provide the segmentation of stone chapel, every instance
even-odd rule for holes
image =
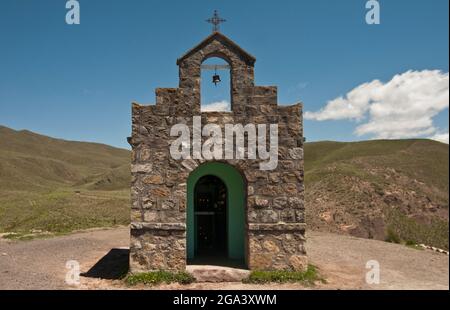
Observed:
[[[222,264],[227,262],[252,270],[304,270],[307,266],[305,246],[305,225],[302,103],[288,106],[277,104],[277,86],[258,86],[254,84],[254,72],[255,58],[223,34],[216,31],[178,59],[179,75],[179,84],[177,88],[156,88],[156,105],[132,104],[132,136],[128,139],[132,149],[130,272],[144,272],[160,270],[179,271],[185,270],[187,264]],[[194,116],[201,117],[202,124],[216,124],[222,128],[227,124],[278,124],[278,164],[274,170],[260,170],[261,159],[232,159],[210,160],[190,158],[174,159],[170,152],[170,147],[177,137],[171,135],[171,128],[176,124],[185,124],[191,128]],[[212,57],[219,57],[228,63],[230,71],[231,112],[202,112],[200,94],[202,62]]]

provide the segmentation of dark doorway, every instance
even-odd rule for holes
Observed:
[[[211,175],[207,175],[200,178],[195,186],[194,193],[195,234],[196,246],[195,256],[207,258],[214,257],[227,257],[227,188],[220,178]]]

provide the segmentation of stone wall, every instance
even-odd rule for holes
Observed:
[[[132,147],[132,186],[130,268],[132,272],[156,270],[184,270],[186,263],[186,184],[189,174],[205,160],[175,160],[170,156],[169,147],[176,137],[170,137],[170,128],[176,124],[183,123],[192,128],[193,116],[201,115],[203,125],[213,123],[223,127],[227,123],[238,124],[278,124],[279,136],[278,166],[275,170],[263,171],[259,169],[259,160],[222,160],[237,169],[244,175],[247,186],[247,231],[247,260],[249,269],[278,269],[301,270],[306,267],[304,208],[302,105],[277,106],[277,88],[272,86],[266,87],[254,86],[253,65],[255,60],[233,42],[219,33],[215,33],[178,60],[180,71],[180,88],[160,88],[156,90],[156,105],[145,106],[132,104],[132,136],[129,140]],[[200,113],[200,67],[203,60],[213,56],[223,57],[231,66],[232,112]]]

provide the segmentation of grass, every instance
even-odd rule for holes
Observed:
[[[154,271],[156,272],[141,273],[131,274],[126,277],[125,281],[128,285],[133,286],[138,284],[151,285],[156,285],[164,283],[170,284],[171,283],[177,283],[185,285],[195,282],[195,278],[190,274],[186,272],[177,272],[175,273],[167,271]]]
[[[313,286],[317,281],[326,282],[319,274],[316,267],[312,265],[309,265],[306,271],[302,272],[298,271],[285,271],[281,270],[277,271],[252,271],[249,276],[249,277],[243,280],[243,283],[252,284],[282,283],[300,283],[306,286]]]
[[[449,248],[448,240],[449,232],[449,222],[443,219],[436,218],[430,223],[421,223],[413,219],[408,217],[400,211],[395,209],[386,211],[387,235],[386,241],[396,243],[403,244],[410,246],[421,244],[431,245],[440,248],[445,249]]]
[[[423,250],[423,248],[418,245],[416,241],[410,240],[405,240],[401,238],[398,234],[396,230],[391,227],[390,226],[387,230],[386,237],[385,241],[390,243],[401,244],[402,244],[410,248],[418,250]]]
[[[338,170],[334,173],[358,176],[378,184],[383,188],[385,185],[379,175],[372,175],[363,170],[363,166],[387,168],[392,168],[409,177],[420,181],[435,188],[436,192],[428,194],[435,200],[448,206],[449,174],[449,150],[448,145],[429,140],[415,139],[407,140],[379,140],[355,142],[314,142],[305,144],[305,183],[312,184],[321,180],[323,176],[330,174],[329,167],[334,167]]]
[[[398,244],[402,243],[401,242],[401,238],[398,235],[392,228],[388,228],[385,240],[387,242]]]
[[[29,240],[40,239],[52,237],[53,237],[59,234],[47,233],[32,233],[28,234],[24,233],[8,233],[4,235],[3,234],[2,238],[12,240],[26,241]]]
[[[330,163],[350,160],[354,158],[361,158],[379,156],[385,156],[394,155],[398,152],[410,146],[418,140],[374,140],[372,141],[350,142],[333,142],[329,141],[306,143],[305,146],[305,165],[308,171],[312,171],[317,168],[323,167]]]
[[[130,151],[99,144],[68,141],[50,138],[27,131],[17,131],[0,126],[0,233],[14,233],[5,237],[22,240],[44,236],[58,235],[89,228],[125,225],[129,224],[130,178]],[[35,233],[36,230],[42,231],[42,234]]]
[[[77,230],[99,227],[108,227],[120,225],[127,225],[129,222],[129,215],[127,211],[129,206],[129,195],[128,191],[91,191],[83,190],[77,193],[71,188],[62,188],[51,191],[38,193],[14,192],[0,197],[0,232],[7,233],[14,232],[22,235],[35,234],[36,229],[46,234],[62,234]]]
[[[312,265],[309,265],[306,271],[302,272],[288,271],[252,271],[248,278],[244,279],[242,283],[249,284],[258,284],[281,283],[300,283],[306,286],[313,286],[317,281],[326,282],[319,274],[316,267]],[[164,283],[168,284],[173,283],[177,283],[185,285],[195,282],[195,279],[190,273],[182,272],[156,271],[154,272],[130,274],[124,278],[127,285],[134,286],[139,284],[150,285],[156,285]]]
[[[422,251],[425,249],[423,248],[417,244],[408,242],[406,242],[405,245],[409,248]]]

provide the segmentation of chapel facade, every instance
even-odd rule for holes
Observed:
[[[214,32],[200,43],[177,60],[179,71],[179,88],[156,88],[156,105],[132,104],[132,135],[129,139],[132,151],[130,272],[144,272],[162,270],[180,271],[185,269],[187,264],[206,261],[213,265],[216,258],[221,261],[228,260],[251,270],[304,270],[307,266],[305,246],[305,225],[302,103],[283,107],[277,103],[277,86],[257,86],[254,82],[254,72],[255,58],[220,32]],[[170,149],[179,137],[170,133],[175,124],[184,124],[193,129],[195,116],[203,125],[214,124],[223,129],[228,124],[277,124],[278,133],[277,166],[272,170],[261,170],[261,163],[267,161],[260,158],[207,159],[194,156],[176,159],[171,154]],[[202,62],[212,57],[218,57],[229,63],[230,73],[231,112],[202,112],[200,94]],[[189,137],[194,141],[196,135],[203,143],[208,138],[192,129]]]

